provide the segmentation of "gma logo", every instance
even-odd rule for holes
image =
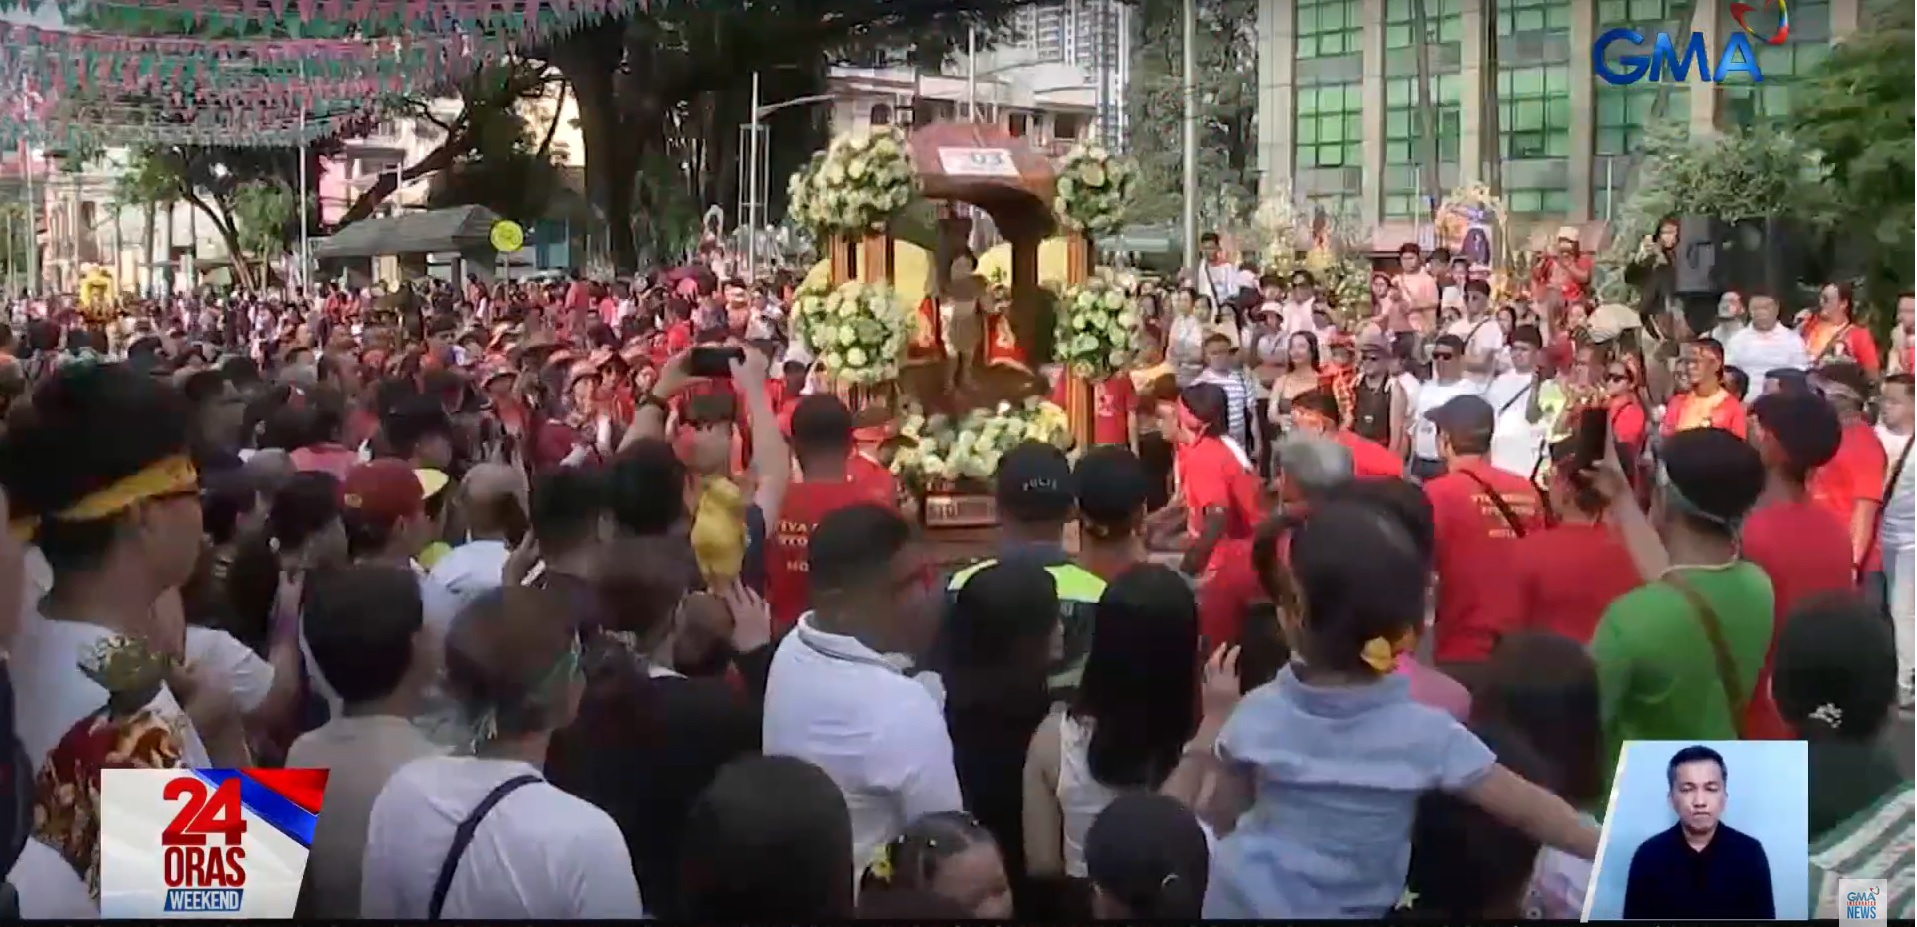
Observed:
[[[1647,79],[1651,82],[1688,81],[1693,65],[1699,72],[1699,79],[1706,83],[1721,82],[1730,74],[1745,73],[1754,84],[1763,82],[1754,49],[1744,31],[1732,32],[1724,41],[1713,67],[1709,57],[1704,36],[1696,31],[1691,33],[1680,54],[1670,35],[1662,32],[1657,33],[1650,54],[1619,54],[1614,64],[1606,58],[1613,44],[1624,43],[1636,50],[1643,47],[1644,37],[1629,28],[1616,28],[1603,32],[1592,45],[1593,70],[1603,81],[1613,85],[1628,85]]]

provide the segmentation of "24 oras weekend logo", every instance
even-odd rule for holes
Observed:
[[[324,793],[327,771],[299,769],[109,769],[102,771],[100,908],[102,918],[290,918],[293,914]]]

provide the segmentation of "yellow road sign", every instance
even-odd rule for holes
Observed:
[[[490,229],[490,242],[497,252],[511,252],[519,250],[524,244],[524,231],[520,225],[510,220],[502,220],[495,223]]]

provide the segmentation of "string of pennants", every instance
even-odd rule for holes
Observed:
[[[22,23],[0,24],[0,88],[22,88],[12,105],[0,109],[0,145],[21,142],[50,146],[145,144],[295,146],[370,124],[380,99],[434,90],[507,57],[515,47],[588,28],[645,2],[630,0],[0,0],[0,9],[51,9],[93,20],[137,22],[141,35],[45,28]],[[205,34],[263,32],[324,38],[205,38]],[[195,36],[151,34],[192,30]]]

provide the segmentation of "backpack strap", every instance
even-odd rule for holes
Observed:
[[[439,920],[458,865],[476,834],[477,827],[499,802],[518,789],[543,781],[538,775],[525,774],[507,780],[491,790],[458,826],[450,847],[441,865],[431,898],[426,920]]]
[[[1743,734],[1746,699],[1737,669],[1724,636],[1720,618],[1714,607],[1682,574],[1674,572],[1664,576],[1663,581],[1679,592],[1689,604],[1710,644],[1725,699],[1730,712],[1733,729],[1741,738]]]

